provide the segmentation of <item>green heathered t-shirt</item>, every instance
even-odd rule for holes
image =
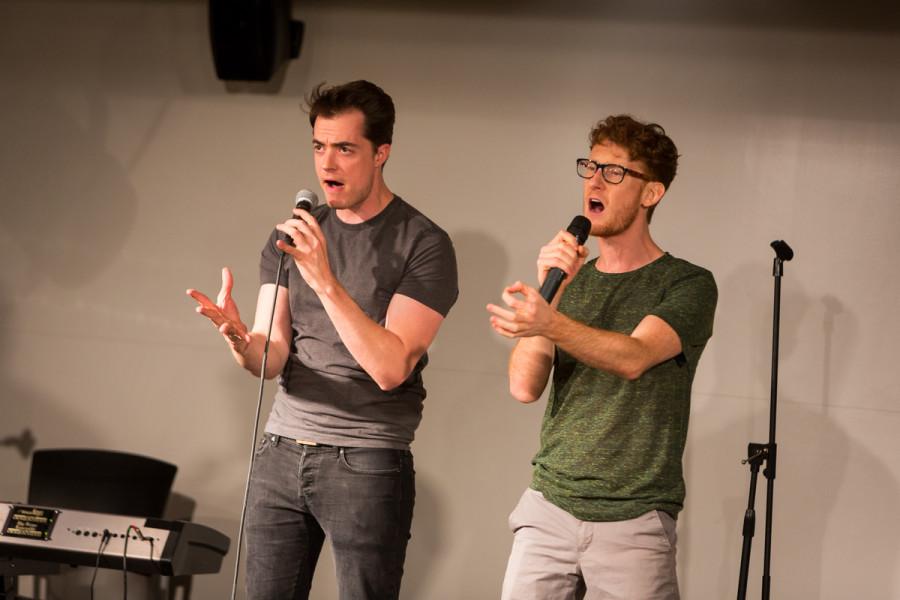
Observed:
[[[602,273],[596,269],[596,258],[582,267],[565,290],[558,309],[570,318],[596,328],[628,334],[650,313],[666,321],[680,337],[683,355],[654,366],[633,382],[580,363],[558,347],[551,391],[541,430],[541,447],[534,459],[532,488],[542,493],[546,499],[583,521],[614,521],[634,518],[651,510],[662,510],[675,517],[683,505],[685,490],[682,469],[682,458],[688,427],[691,387],[699,358],[712,332],[718,290],[711,272],[667,254],[635,271],[624,273]]]

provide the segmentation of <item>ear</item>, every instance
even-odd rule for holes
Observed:
[[[391,148],[391,144],[382,144],[376,149],[375,154],[375,166],[380,167],[386,162],[389,157]]]
[[[656,181],[652,181],[645,184],[641,194],[641,206],[648,209],[660,202],[666,191],[665,186],[660,182]]]

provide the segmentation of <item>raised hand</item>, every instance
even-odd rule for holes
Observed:
[[[226,266],[222,271],[222,286],[215,303],[204,294],[194,289],[189,289],[185,292],[197,302],[196,312],[206,317],[214,324],[233,350],[241,354],[245,351],[250,342],[247,326],[241,320],[238,308],[231,296],[233,284],[233,276]]]

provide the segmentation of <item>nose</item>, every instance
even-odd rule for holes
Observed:
[[[597,169],[591,177],[585,180],[585,184],[594,187],[606,187],[607,183],[603,177],[601,169]]]
[[[331,148],[326,148],[321,155],[321,159],[320,163],[322,168],[327,171],[334,170],[336,165],[335,156],[335,149]]]

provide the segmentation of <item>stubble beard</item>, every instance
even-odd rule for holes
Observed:
[[[641,208],[637,203],[631,210],[614,218],[607,222],[598,224],[593,227],[591,233],[594,236],[605,238],[613,237],[621,234],[629,229],[636,219]]]

